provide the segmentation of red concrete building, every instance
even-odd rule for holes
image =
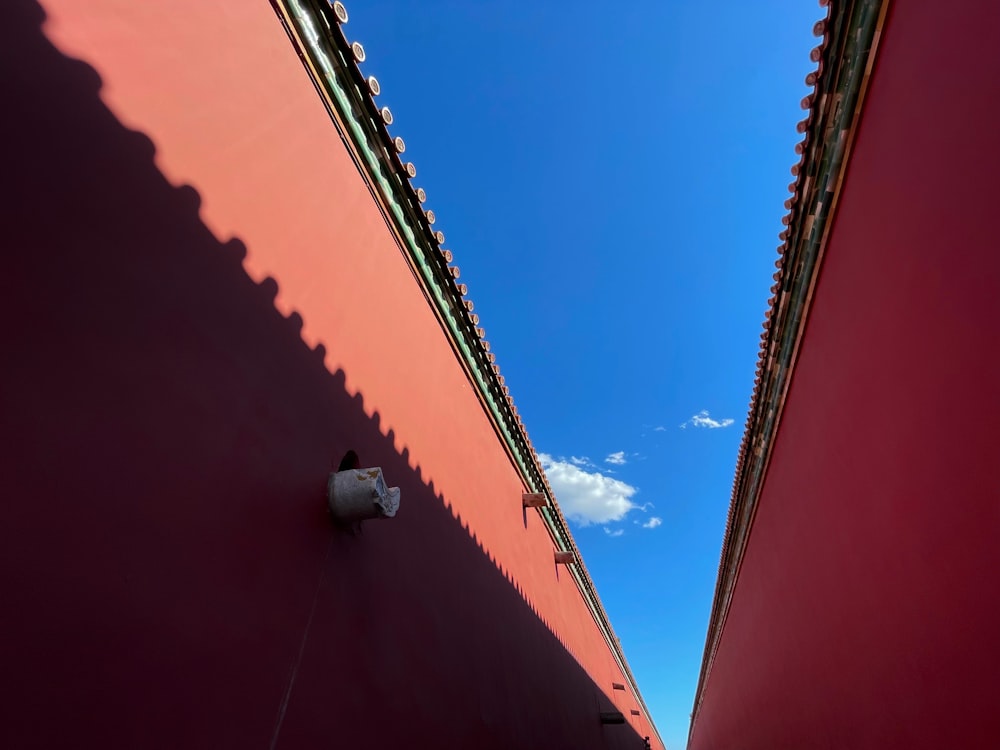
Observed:
[[[0,11],[3,177],[4,330],[2,503],[0,514],[1,747],[248,747],[633,748],[662,747],[619,645],[547,482],[468,298],[374,80],[362,75],[363,48],[347,43],[342,5],[310,0],[133,2],[121,0],[11,0]],[[349,530],[335,527],[327,511],[327,478],[345,462],[380,469],[402,496],[398,515]]]
[[[815,93],[803,101],[802,140],[762,340],[758,375],[739,461],[690,737],[691,750],[811,748],[879,749],[995,748],[1000,741],[996,675],[1000,659],[1000,603],[995,576],[1000,566],[1000,489],[996,477],[1000,396],[1000,260],[994,220],[1000,157],[993,144],[1000,65],[989,36],[1000,24],[1000,5],[986,2],[940,3],[933,0],[835,0],[815,31],[823,40],[813,53]]]

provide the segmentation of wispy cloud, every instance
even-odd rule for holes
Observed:
[[[624,450],[609,454],[604,460],[605,462],[614,465],[624,465],[627,461]]]
[[[604,530],[606,534],[612,537],[619,537],[624,534],[624,530],[619,528],[613,530],[606,526],[605,525]]]
[[[620,520],[636,506],[631,500],[637,492],[637,488],[622,481],[603,475],[597,471],[587,471],[569,461],[557,460],[547,454],[540,454],[539,458],[551,484],[561,508],[567,517],[582,526],[607,523]]]
[[[733,418],[726,418],[719,420],[712,418],[707,410],[702,410],[680,425],[680,429],[685,429],[689,426],[712,429],[724,428],[734,424]]]
[[[571,456],[569,460],[572,464],[585,467],[596,468],[596,466],[588,457],[584,456],[583,457]]]
[[[666,427],[662,426],[656,426],[654,429],[655,432],[664,432],[666,431]]]
[[[653,529],[659,527],[662,523],[662,519],[654,516],[649,519],[648,521],[642,524],[642,528]]]

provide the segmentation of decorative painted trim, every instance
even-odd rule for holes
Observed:
[[[737,461],[732,497],[722,548],[720,566],[692,714],[691,734],[699,713],[707,683],[724,630],[794,370],[855,135],[890,0],[821,0],[821,5],[829,5],[828,16],[815,24],[813,32],[824,39],[809,56],[819,66],[805,80],[816,89],[800,103],[810,113],[796,128],[806,137],[794,148],[801,158],[791,169],[796,179],[789,187],[793,195],[784,203],[789,212],[783,219],[773,285],[765,317],[752,398]]]

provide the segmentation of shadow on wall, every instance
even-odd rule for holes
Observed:
[[[2,494],[0,533],[2,696],[0,744],[6,747],[102,746],[161,747],[312,747],[333,741],[347,747],[640,748],[644,741],[628,725],[602,726],[598,715],[614,706],[469,535],[380,425],[345,388],[345,374],[326,371],[322,347],[311,351],[300,338],[302,319],[275,311],[276,282],[254,283],[241,268],[245,249],[237,239],[220,244],[198,218],[199,198],[194,189],[172,187],[154,167],[152,141],[123,127],[99,100],[100,79],[93,69],[58,52],[40,32],[44,14],[35,2],[6,3],[0,41],[4,200],[0,206],[5,277]],[[405,500],[397,520],[367,525],[357,538],[334,532],[325,511],[325,476],[349,449],[359,453],[363,465],[380,465]]]

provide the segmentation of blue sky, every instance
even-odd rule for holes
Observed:
[[[345,33],[367,49],[363,70],[382,84],[380,102],[394,111],[393,135],[401,135],[442,230],[537,449],[547,455],[547,471],[663,739],[671,749],[685,745],[737,454],[744,423],[792,163],[810,59],[813,23],[823,15],[817,3],[680,1],[515,3],[421,0],[354,0]]]

